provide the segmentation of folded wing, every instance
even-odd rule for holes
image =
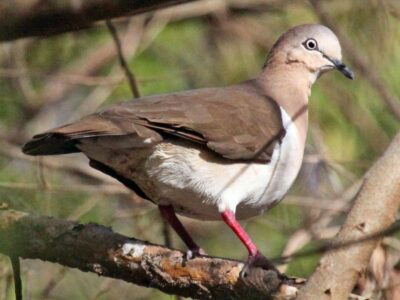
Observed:
[[[254,159],[267,162],[271,157],[275,145],[284,134],[280,109],[274,100],[261,94],[248,83],[224,88],[209,88],[143,98],[117,104],[75,122],[35,136],[24,146],[23,151],[31,155],[47,155],[80,152],[76,145],[81,139],[100,138],[109,136],[132,137],[143,142],[137,144],[142,147],[148,146],[166,139],[184,139],[192,142],[206,145],[208,148],[226,158],[236,160],[249,160]]]

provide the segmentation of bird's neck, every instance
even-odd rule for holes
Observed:
[[[311,91],[311,86],[315,81],[317,76],[312,73],[301,64],[294,65],[292,64],[277,64],[271,63],[266,65],[259,75],[258,78],[259,86],[261,86],[266,94],[274,99],[284,109],[294,122],[299,132],[300,138],[304,146],[306,138],[308,123],[308,102]]]

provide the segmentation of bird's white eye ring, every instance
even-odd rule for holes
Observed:
[[[304,42],[303,43],[304,47],[308,50],[316,50],[318,49],[318,45],[315,39],[311,38],[309,39],[308,39]]]

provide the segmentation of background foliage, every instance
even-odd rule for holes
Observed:
[[[78,118],[108,104],[133,98],[129,86],[118,63],[114,44],[103,22],[87,30],[39,39],[26,39],[0,44],[0,201],[16,209],[110,226],[118,232],[156,243],[164,243],[165,229],[155,206],[143,201],[120,185],[86,166],[87,160],[79,154],[57,158],[32,159],[21,154],[19,147],[33,134]],[[295,186],[283,202],[264,215],[244,222],[245,226],[264,254],[270,258],[311,249],[322,239],[331,237],[336,231],[358,184],[358,180],[386,147],[400,127],[399,120],[382,100],[380,93],[366,77],[366,72],[375,72],[382,81],[384,90],[400,99],[400,8],[396,1],[372,0],[324,1],[323,9],[334,21],[335,26],[350,40],[352,49],[367,61],[369,70],[356,69],[356,81],[350,82],[338,73],[325,74],[313,88],[310,105],[310,130],[304,165]],[[142,96],[203,87],[228,85],[255,76],[264,62],[269,48],[279,35],[291,27],[299,24],[320,22],[318,12],[308,1],[201,1],[151,14],[115,21],[130,68],[136,76]],[[171,299],[160,292],[39,261],[22,261],[24,290],[28,299]],[[183,218],[190,232],[210,255],[244,259],[247,252],[228,228],[219,222],[200,222]],[[289,275],[308,277],[318,260],[318,253],[292,260],[286,268]],[[0,299],[13,299],[12,277],[8,258],[0,255]],[[184,244],[171,232],[173,247],[184,249]],[[391,253],[398,249],[392,244],[384,249]],[[344,51],[344,61],[351,64]]]

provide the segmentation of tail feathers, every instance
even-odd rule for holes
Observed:
[[[81,151],[76,146],[80,139],[111,135],[118,135],[123,133],[120,128],[111,121],[95,114],[94,115],[90,115],[76,122],[68,124],[34,136],[31,141],[30,141],[24,145],[22,150],[25,154],[32,155],[53,155],[73,153]]]
[[[69,137],[59,133],[49,132],[34,136],[29,142],[24,145],[22,149],[23,153],[34,156],[39,155],[53,155],[73,153],[80,152],[76,145],[77,140],[72,139]]]

